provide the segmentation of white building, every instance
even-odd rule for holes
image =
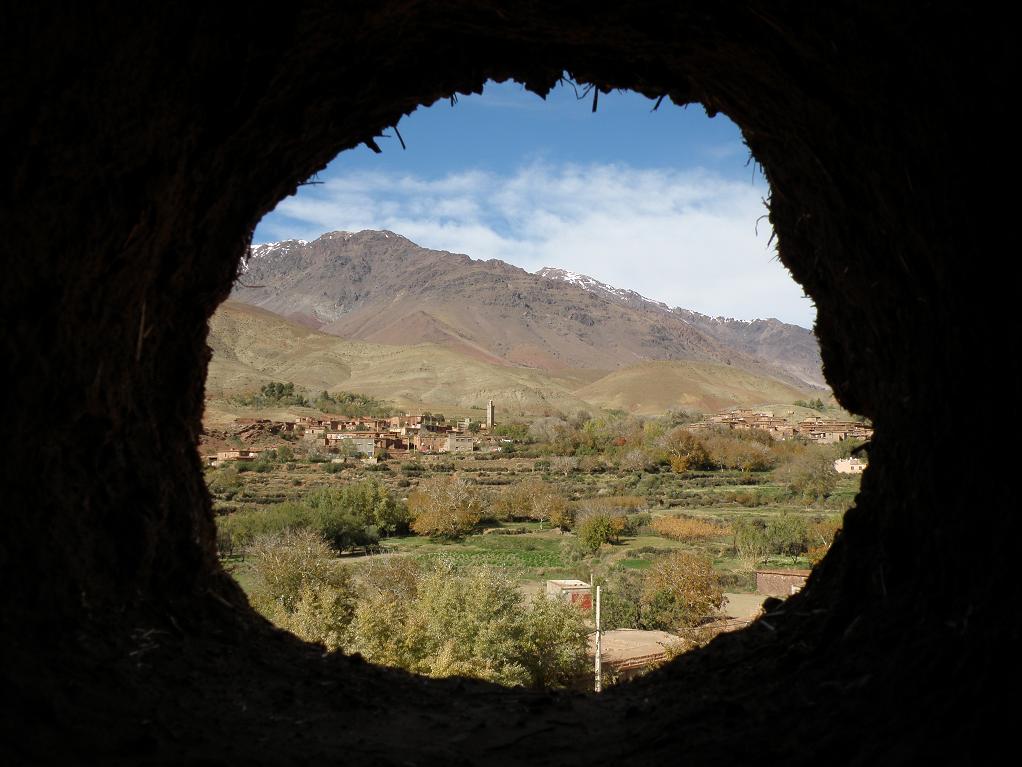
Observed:
[[[861,474],[866,467],[866,463],[855,457],[836,459],[834,463],[834,468],[837,473],[844,474]]]

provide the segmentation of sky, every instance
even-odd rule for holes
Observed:
[[[581,273],[663,302],[708,314],[746,319],[771,317],[811,328],[816,310],[777,258],[764,203],[770,189],[742,141],[739,129],[722,114],[709,119],[701,106],[676,107],[667,99],[653,112],[654,101],[629,91],[601,94],[594,114],[591,95],[580,100],[570,85],[558,87],[544,101],[515,83],[488,83],[482,95],[460,96],[455,106],[444,100],[407,116],[397,125],[405,149],[392,129],[379,139],[380,155],[363,146],[342,153],[308,185],[281,202],[257,227],[253,243],[297,239],[312,240],[326,232],[386,228],[425,247],[462,253],[476,259],[500,259],[533,272],[547,265]]]

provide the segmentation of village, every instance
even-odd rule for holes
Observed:
[[[320,449],[337,456],[334,460],[341,464],[348,458],[359,458],[371,463],[384,458],[406,458],[416,454],[463,454],[477,451],[498,452],[502,443],[511,442],[508,438],[499,438],[492,434],[495,423],[495,403],[491,400],[487,404],[485,424],[474,423],[469,417],[449,425],[443,417],[430,414],[408,414],[384,418],[339,416],[335,417],[299,416],[293,421],[272,421],[268,419],[239,418],[234,421],[240,427],[234,435],[244,443],[259,435],[269,434],[300,439],[307,448]],[[213,466],[228,462],[256,461],[262,451],[257,448],[237,447],[202,456],[206,464]]]
[[[690,431],[703,431],[714,428],[723,428],[736,431],[761,431],[778,440],[800,437],[815,444],[834,444],[847,439],[868,440],[872,438],[873,430],[869,425],[855,421],[827,419],[819,416],[811,416],[794,423],[788,418],[776,416],[773,411],[764,411],[749,409],[729,409],[689,425]],[[795,411],[786,411],[789,417],[795,415]]]
[[[349,458],[358,458],[371,463],[387,458],[404,459],[419,455],[494,453],[513,440],[493,434],[496,423],[494,400],[487,403],[485,423],[478,423],[467,417],[449,424],[443,416],[428,413],[399,415],[387,417],[353,416],[297,416],[293,422],[254,418],[236,418],[237,429],[233,435],[243,443],[257,436],[275,435],[282,438],[301,439],[305,447],[337,456],[331,460],[342,464]],[[862,422],[809,416],[797,421],[792,419],[796,411],[788,410],[785,416],[777,416],[773,411],[735,408],[721,411],[685,427],[695,433],[717,430],[744,432],[762,432],[777,440],[801,439],[812,444],[831,445],[847,440],[869,441],[874,433],[872,427]],[[262,451],[255,447],[235,447],[203,455],[205,464],[216,466],[228,462],[255,461]],[[843,458],[835,461],[835,470],[841,473],[860,473],[866,464],[858,458]]]

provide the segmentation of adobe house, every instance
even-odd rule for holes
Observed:
[[[853,457],[835,459],[834,464],[834,468],[837,473],[846,474],[861,474],[864,470],[867,464],[860,459]]]
[[[768,568],[755,570],[757,593],[769,596],[782,597],[788,597],[798,593],[803,589],[810,575],[811,570],[799,569]]]
[[[456,453],[469,453],[473,452],[475,442],[473,437],[453,433],[449,433],[446,438],[445,443],[441,452]]]
[[[591,610],[593,605],[592,584],[576,579],[546,580],[545,593],[548,598],[562,600],[570,604],[576,605],[582,610]]]
[[[357,436],[341,433],[328,433],[326,437],[328,446],[337,449],[343,449],[348,445],[356,454],[364,456],[373,456],[376,445],[373,436]]]
[[[1003,746],[1013,732],[999,699],[1010,693],[1022,615],[1003,608],[1003,587],[1017,571],[1018,515],[974,511],[1014,507],[1007,481],[949,482],[945,452],[959,434],[958,404],[974,397],[975,380],[1000,380],[1016,282],[1004,276],[997,256],[1015,247],[1015,198],[988,180],[992,168],[1015,176],[1015,28],[983,3],[632,2],[499,3],[494,0],[353,4],[299,0],[273,8],[186,4],[50,7],[12,3],[0,28],[3,125],[0,221],[6,257],[0,288],[3,357],[13,391],[4,424],[11,444],[33,444],[4,460],[5,535],[0,540],[0,680],[7,705],[0,722],[9,763],[264,763],[343,760],[388,764],[716,764],[739,743],[743,760],[795,765],[971,762],[983,747]],[[815,302],[825,375],[841,405],[874,425],[869,470],[837,540],[800,592],[760,619],[631,683],[593,697],[540,693],[457,679],[422,679],[329,653],[274,628],[256,614],[217,560],[214,521],[197,451],[208,361],[207,319],[228,295],[258,220],[344,149],[371,146],[412,110],[510,78],[543,95],[566,73],[586,84],[600,120],[599,94],[620,87],[732,118],[769,182],[769,212],[780,259]],[[75,403],[62,427],[39,436],[36,418],[58,402]],[[985,476],[984,451],[960,451],[957,476]],[[994,421],[973,424],[978,443],[995,442]]]
[[[257,458],[261,451],[257,450],[235,449],[230,449],[223,451],[218,451],[216,458],[217,462],[249,462],[253,461]]]

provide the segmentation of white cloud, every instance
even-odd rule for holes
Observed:
[[[536,163],[507,176],[471,171],[431,179],[400,174],[362,173],[326,181],[323,185],[303,188],[301,195],[284,200],[261,226],[276,238],[312,239],[329,230],[390,229],[425,247],[461,252],[478,259],[497,258],[533,271],[543,266],[556,266],[587,274],[616,286],[632,289],[657,300],[710,314],[747,318],[771,316],[810,327],[816,311],[767,245],[771,232],[762,200],[766,186],[725,179],[708,171],[643,170],[624,165],[562,165]]]

